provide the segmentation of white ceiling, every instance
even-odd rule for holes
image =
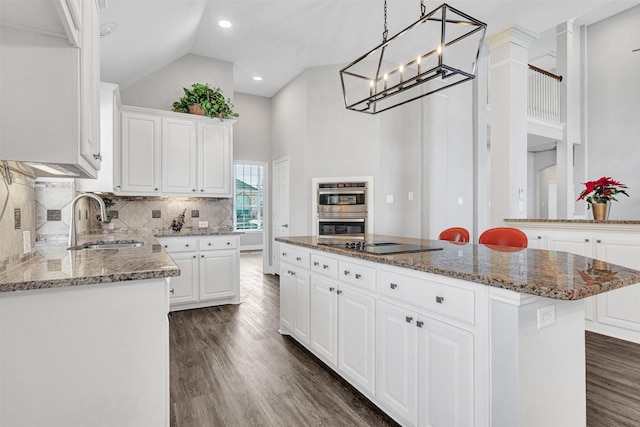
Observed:
[[[118,84],[123,88],[188,53],[193,53],[231,62],[234,66],[234,91],[270,97],[307,67],[334,64],[346,64],[381,43],[383,28],[383,0],[109,0],[101,15],[101,23],[115,22],[117,26],[113,34],[102,38],[101,55],[101,80]],[[640,0],[524,0],[464,0],[452,2],[452,6],[488,24],[488,35],[512,23],[538,33],[553,34],[553,26],[570,19],[575,19],[578,25],[589,24],[639,4]],[[388,0],[388,19],[390,37],[418,19],[420,10],[420,0]],[[553,38],[542,40],[532,53],[532,57],[541,57],[556,49]],[[216,24],[222,18],[234,23],[231,29],[222,29]],[[426,9],[430,11],[442,3],[425,1]],[[255,75],[261,75],[265,80],[258,84],[251,79]]]

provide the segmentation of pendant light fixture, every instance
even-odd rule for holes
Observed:
[[[450,6],[445,3],[427,14],[423,0],[420,3],[421,13],[419,19],[397,34],[388,39],[387,18],[387,0],[384,0],[384,29],[382,43],[357,59],[340,71],[345,107],[352,110],[370,114],[376,114],[470,80],[476,78],[477,62],[486,31],[486,24]]]

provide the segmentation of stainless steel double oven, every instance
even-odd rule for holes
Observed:
[[[317,187],[317,229],[319,238],[335,238],[346,237],[352,239],[364,239],[367,229],[367,182],[334,182],[332,183],[319,183]]]

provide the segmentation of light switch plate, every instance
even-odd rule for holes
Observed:
[[[198,224],[199,224],[199,228],[207,228],[208,226],[208,221],[199,221]]]
[[[388,204],[394,203],[394,197],[391,193],[391,195],[387,195],[386,198],[386,203],[390,203]]]

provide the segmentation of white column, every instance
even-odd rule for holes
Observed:
[[[561,87],[561,119],[565,124],[564,128],[563,141],[558,141],[557,150],[557,199],[558,217],[570,219],[574,215],[575,197],[573,189],[574,175],[573,167],[574,161],[574,144],[580,144],[581,138],[581,124],[580,61],[579,32],[574,33],[574,25],[572,20],[557,26],[556,42],[557,48],[557,73],[563,76]]]
[[[505,218],[526,218],[527,160],[527,138],[528,48],[539,36],[520,27],[512,25],[488,37],[486,41],[490,49],[490,100],[491,112],[490,127],[490,177],[491,205],[490,222],[491,226],[500,226]]]

